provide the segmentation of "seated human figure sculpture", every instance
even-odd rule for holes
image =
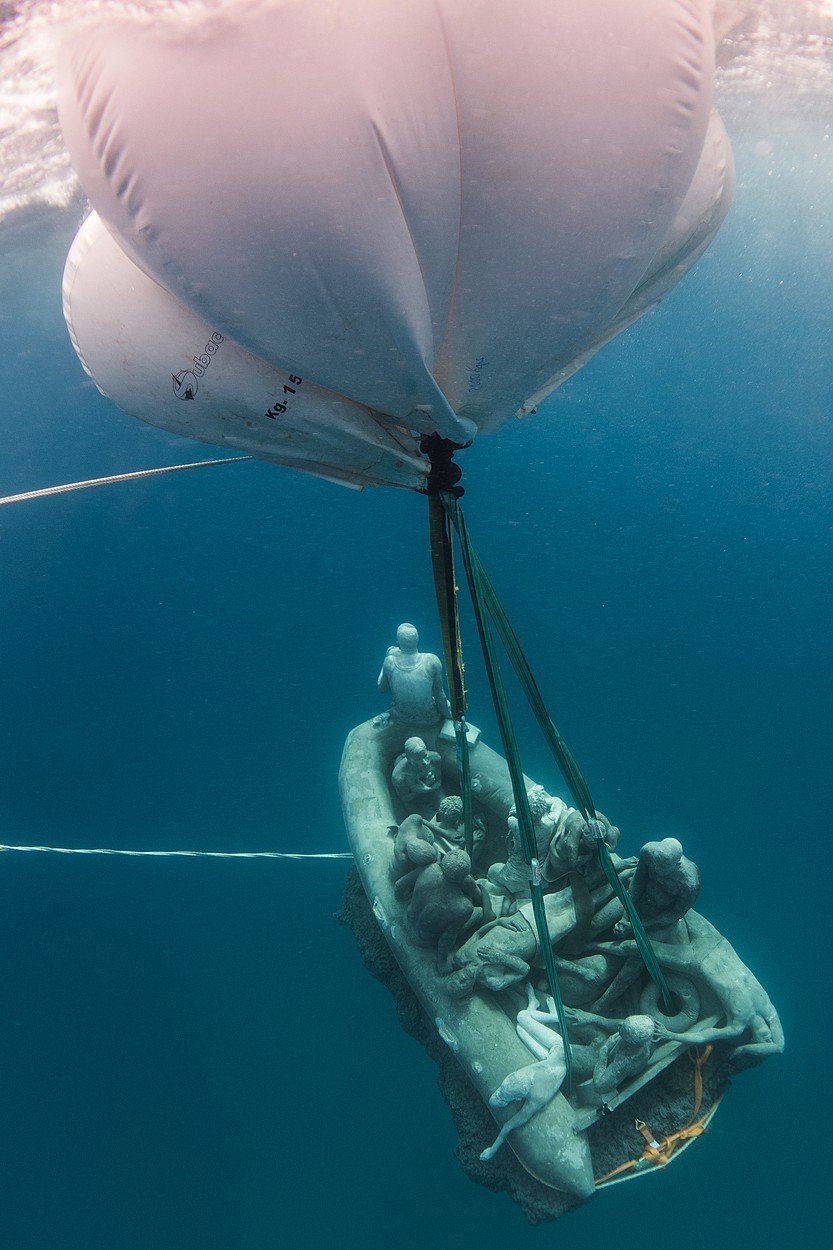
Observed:
[[[424,946],[437,946],[437,969],[443,975],[448,969],[448,961],[466,932],[479,924],[483,916],[479,888],[470,874],[471,862],[465,851],[455,849],[445,854],[438,862],[429,864],[420,871],[415,880],[407,914],[410,927],[417,944]]]
[[[630,896],[646,929],[656,933],[669,929],[685,916],[697,899],[700,889],[700,875],[696,865],[684,855],[681,843],[674,837],[646,843],[641,850],[637,866],[629,887]],[[616,926],[617,936],[630,931],[629,923],[623,918]]]
[[[594,835],[581,813],[565,804],[561,799],[551,796],[540,786],[533,786],[527,793],[536,841],[537,854],[545,883],[553,883],[573,872],[581,872],[592,886],[603,879],[603,872],[599,864]],[[516,897],[529,897],[529,870],[522,844],[516,810],[513,805],[508,816],[509,859],[503,864],[493,864],[488,871],[488,879],[499,888]],[[599,818],[608,848],[613,852],[619,840],[619,830],[600,813]]]
[[[431,830],[421,816],[413,814],[404,820],[396,830],[394,838],[392,871],[395,883],[394,888],[395,897],[400,901],[410,898],[417,878],[425,866],[438,860],[441,850],[436,844]]]
[[[389,692],[391,696],[390,720],[392,724],[405,727],[438,727],[452,713],[444,690],[442,664],[436,654],[419,652],[419,635],[415,627],[407,622],[398,627],[396,645],[389,647],[376,684],[380,692]]]
[[[655,1047],[656,1033],[655,1021],[649,1015],[629,1015],[620,1022],[617,1031],[604,1042],[598,1054],[594,1068],[592,1082],[593,1094],[605,1102],[616,1093],[626,1081],[638,1075],[647,1068]]]
[[[529,882],[530,871],[524,851],[516,809],[514,804],[510,810],[507,822],[508,828],[507,837],[510,853],[505,863],[491,864],[487,874],[488,880],[510,895],[528,897],[530,893]],[[539,861],[545,857],[554,831],[557,817],[565,806],[561,800],[554,799],[540,786],[530,787],[527,796],[532,819]]]
[[[593,832],[584,817],[575,808],[566,808],[555,830],[549,846],[543,870],[546,881],[554,882],[571,872],[580,872],[591,881],[602,878],[603,872],[598,860],[598,853]],[[602,814],[598,813],[599,820],[608,849],[613,852],[618,844],[620,833],[619,829],[611,824]]]
[[[463,818],[463,801],[459,795],[452,795],[443,799],[430,825],[435,841],[442,851],[457,849],[465,849],[465,830]],[[479,816],[473,816],[473,857],[475,861],[485,837],[485,824]]]
[[[440,795],[441,779],[440,756],[437,752],[429,751],[424,741],[418,737],[410,737],[405,741],[403,751],[395,760],[391,780],[393,788],[403,805],[409,810],[424,814],[436,808],[436,802]]]

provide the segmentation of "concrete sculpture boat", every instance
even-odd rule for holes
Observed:
[[[779,1018],[762,988],[718,931],[689,907],[684,916],[651,935],[674,997],[673,1009],[666,1013],[621,923],[621,909],[611,889],[588,871],[575,870],[548,885],[545,896],[574,1055],[574,1077],[506,1136],[508,1145],[533,1181],[563,1197],[565,1210],[591,1197],[600,1186],[640,1175],[666,1163],[697,1136],[717,1106],[729,1073],[783,1047]],[[525,1005],[545,1002],[542,962],[532,953],[527,966],[513,955],[502,956],[511,983],[492,989],[480,979],[465,976],[488,949],[491,960],[496,942],[524,928],[529,902],[494,885],[496,864],[507,859],[506,830],[514,805],[507,763],[468,726],[474,807],[485,829],[472,872],[483,905],[443,960],[414,919],[412,896],[396,886],[402,875],[394,840],[410,814],[389,783],[407,734],[385,715],[354,728],[346,741],[339,775],[343,810],[358,875],[381,933],[434,1030],[500,1126],[512,1117],[511,1082],[531,1071],[547,1046],[533,1049],[521,1026]],[[438,731],[424,733],[427,747],[437,749],[439,795],[458,793],[455,737],[450,721]],[[615,1068],[615,1053],[623,1054],[624,1021],[652,1019],[654,1034],[640,1064]],[[559,817],[553,846],[578,815],[558,799],[546,796]],[[614,857],[623,880],[633,882],[640,860]],[[679,1068],[693,1058],[681,1100]],[[704,1097],[702,1067],[709,1060],[708,1094]],[[532,1016],[554,1023],[543,1009]],[[560,1043],[556,1028],[549,1028],[550,1040]],[[413,878],[426,869],[409,864]],[[511,1096],[495,1098],[501,1088]]]

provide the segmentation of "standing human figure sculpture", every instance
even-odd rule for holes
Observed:
[[[443,687],[443,674],[441,660],[433,653],[419,652],[419,633],[412,624],[404,623],[398,627],[396,644],[388,649],[377,683],[380,693],[390,692],[391,698],[390,720],[392,724],[405,727],[438,727],[451,716],[451,709]]]

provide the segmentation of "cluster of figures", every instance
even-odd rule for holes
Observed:
[[[659,991],[647,976],[622,905],[603,872],[594,834],[580,813],[536,784],[528,790],[549,931],[571,1034],[574,1104],[604,1109],[614,1096],[648,1069],[659,1044],[668,1040],[691,1046],[731,1040],[735,1059],[750,1062],[783,1046],[780,1024],[768,997],[725,940],[692,908],[700,889],[700,874],[674,837],[647,842],[635,858],[615,855],[620,831],[601,816],[603,836],[662,965],[674,998],[673,1009],[659,1002]],[[552,1000],[548,995],[530,893],[530,868],[524,855],[514,806],[505,818],[505,855],[490,862],[490,849],[501,846],[488,779],[473,768],[472,791],[477,808],[471,857],[466,851],[462,798],[445,792],[437,736],[449,713],[439,657],[420,652],[417,629],[405,623],[385,659],[377,687],[391,696],[391,711],[379,719],[405,740],[393,763],[390,784],[404,818],[391,829],[394,896],[405,909],[412,943],[436,951],[436,972],[448,994],[460,1000],[478,991],[526,998],[516,1017],[516,1031],[535,1061],[510,1075],[492,1095],[492,1107],[522,1104],[483,1158],[491,1157],[511,1130],[524,1122],[559,1092],[565,1075],[564,1046]]]

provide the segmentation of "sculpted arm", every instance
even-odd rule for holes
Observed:
[[[615,1032],[604,1043],[599,1052],[594,1066],[593,1083],[596,1089],[601,1093],[610,1092],[610,1088],[616,1088],[603,1080],[610,1061],[611,1054],[617,1046],[619,1039]]]
[[[645,851],[654,844],[648,843],[641,851],[635,872],[630,884],[629,891],[631,897],[634,903],[638,908],[649,880],[649,871],[646,865],[646,860]]]
[[[461,884],[463,892],[475,906],[480,906],[482,900],[481,895],[480,888],[473,877],[469,874]]]
[[[441,758],[438,753],[428,751],[427,756],[428,764],[433,772],[433,777],[420,776],[412,779],[412,785],[415,792],[432,793],[439,785],[439,779],[441,764]]]
[[[443,672],[441,663],[438,658],[433,666],[432,664],[432,692],[434,703],[438,713],[447,718],[451,718],[451,710],[450,705],[443,688]]]
[[[389,678],[390,660],[386,657],[379,675],[377,682],[377,687],[380,692],[384,693],[390,690]]]
[[[686,915],[698,896],[700,887],[700,877],[699,870],[690,861],[682,866],[681,873],[681,879],[676,883],[677,889],[673,900],[653,921],[654,927],[664,927],[674,924]]]

